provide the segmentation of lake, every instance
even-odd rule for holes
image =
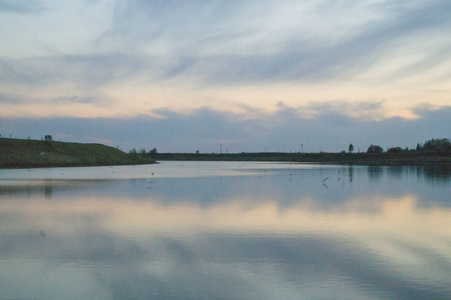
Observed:
[[[157,165],[69,168],[0,170],[0,299],[288,299],[451,299],[451,175],[448,167],[382,167],[240,162],[162,162]]]

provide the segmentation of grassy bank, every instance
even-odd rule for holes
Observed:
[[[451,164],[451,153],[382,153],[378,154],[362,153],[271,153],[266,152],[264,153],[248,153],[226,154],[200,154],[178,153],[163,153],[153,154],[152,157],[157,160],[174,160],[197,161],[264,161],[287,162],[327,163],[332,164],[367,165],[410,165],[433,164]]]
[[[115,148],[99,144],[89,144],[73,143],[50,141],[28,140],[0,138],[0,168],[20,168],[43,167],[61,167],[84,166],[126,165],[147,164],[156,162],[152,158],[139,155],[131,155],[123,152]]]

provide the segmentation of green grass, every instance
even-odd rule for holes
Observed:
[[[18,168],[41,167],[60,167],[83,166],[125,165],[147,164],[156,162],[148,157],[140,155],[133,156],[118,149],[100,144],[87,144],[49,141],[27,140],[0,138],[0,168]]]

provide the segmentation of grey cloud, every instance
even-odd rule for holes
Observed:
[[[25,13],[34,13],[42,11],[46,9],[44,5],[38,0],[0,0],[0,12]]]
[[[304,106],[298,108],[286,106],[282,101],[277,104],[279,108],[278,114],[287,113],[296,117],[300,114],[310,115],[331,115],[335,114],[342,115],[357,115],[361,119],[369,117],[369,119],[376,119],[383,116],[383,101],[373,102],[350,102],[335,100],[336,101],[324,102],[311,102]]]
[[[82,97],[75,95],[71,96],[63,96],[55,98],[50,100],[50,103],[55,104],[69,104],[71,103],[86,104],[105,105],[106,103],[105,99],[101,99],[94,97]],[[42,103],[46,102],[46,99],[35,99],[30,97],[12,94],[0,93],[0,103],[9,104],[15,104],[38,103]]]
[[[39,138],[46,134],[69,141],[88,142],[95,140],[109,140],[111,146],[119,146],[126,151],[134,147],[139,148],[151,149],[155,147],[161,152],[218,152],[220,143],[224,144],[222,149],[231,153],[244,151],[249,152],[269,151],[298,152],[302,143],[305,152],[332,151],[336,152],[347,149],[349,144],[353,143],[356,150],[365,151],[370,144],[376,144],[385,148],[395,146],[414,148],[418,144],[432,138],[449,138],[449,120],[451,116],[451,110],[449,106],[436,109],[425,107],[418,107],[414,112],[420,117],[415,120],[393,118],[376,121],[368,119],[356,119],[341,112],[334,107],[312,104],[309,110],[314,112],[314,117],[306,118],[299,114],[299,108],[282,107],[273,115],[256,115],[251,119],[243,119],[243,115],[226,112],[220,112],[208,109],[200,109],[189,113],[179,113],[168,110],[154,111],[161,116],[157,118],[142,116],[126,119],[99,118],[95,119],[71,118],[25,119],[0,119],[0,134],[6,136]],[[363,110],[365,105],[347,104]],[[377,104],[368,108],[371,111],[378,108]]]
[[[158,63],[156,58],[125,55],[76,55],[68,56],[38,57],[19,60],[0,60],[0,78],[3,82],[16,83],[24,83],[32,86],[41,85],[50,85],[56,83],[70,81],[82,88],[95,88],[113,82],[119,82],[126,79],[132,79],[138,76],[147,76],[150,80],[158,74],[158,67]]]
[[[278,119],[284,119],[272,131],[271,136],[267,139],[274,142],[274,144],[289,145],[290,136],[303,143],[307,151],[334,150],[332,151],[346,150],[349,143],[353,143],[356,150],[365,151],[370,144],[380,145],[385,149],[392,146],[415,148],[416,143],[425,141],[434,137],[449,137],[448,125],[451,114],[451,107],[445,107],[435,110],[428,108],[419,108],[414,111],[420,117],[416,120],[410,120],[397,117],[377,121],[370,119],[356,119],[336,111],[334,107],[330,108],[320,106],[320,110],[314,119],[305,119],[297,117],[290,111],[280,111]]]
[[[14,60],[8,60],[0,58],[0,81],[4,83],[25,83],[33,85],[39,82],[42,82],[42,72],[35,73],[32,66],[25,63]]]
[[[400,68],[391,74],[391,78],[399,78],[418,75],[425,70],[432,70],[433,68],[440,67],[449,60],[451,51],[451,45],[445,45],[426,54],[422,59],[415,62],[404,67]],[[444,79],[451,79],[451,71],[442,75]],[[434,77],[430,79],[433,81],[438,78]]]
[[[6,94],[4,93],[0,93],[0,103],[9,104],[17,104],[25,102],[20,98],[13,95]]]
[[[92,97],[81,97],[77,96],[73,95],[75,96],[65,97],[58,97],[51,100],[52,103],[59,104],[75,103],[84,104],[90,104],[95,102],[95,99]]]

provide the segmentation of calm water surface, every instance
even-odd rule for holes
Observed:
[[[451,299],[451,177],[449,169],[416,167],[380,167],[238,162],[164,162],[145,166],[0,170],[0,299],[239,299]]]

